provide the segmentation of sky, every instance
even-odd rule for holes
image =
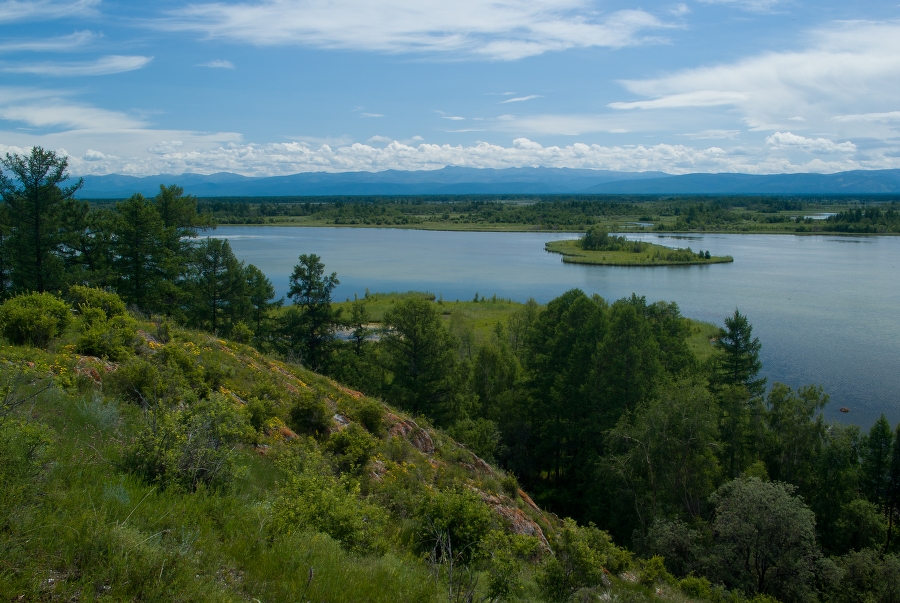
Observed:
[[[625,171],[783,173],[900,168],[900,5],[897,0],[710,0],[634,3],[611,0],[249,0],[230,1],[0,0],[0,153],[24,153],[36,145],[68,156],[70,173],[135,175],[232,172],[253,177],[320,171],[428,170],[451,166],[490,168],[541,166]]]

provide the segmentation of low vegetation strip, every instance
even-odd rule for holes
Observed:
[[[714,256],[699,252],[695,252],[690,249],[674,249],[659,245],[643,242],[635,242],[634,248],[614,251],[604,251],[586,250],[580,247],[578,240],[560,240],[546,243],[545,247],[548,252],[561,254],[564,263],[616,266],[663,266],[729,263],[734,261],[732,256]]]

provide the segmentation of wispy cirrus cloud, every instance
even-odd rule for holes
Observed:
[[[84,46],[100,36],[90,31],[79,31],[69,35],[49,38],[23,39],[8,39],[0,43],[0,52],[20,52],[24,51],[37,52],[56,52],[72,50]]]
[[[802,35],[799,50],[763,53],[730,63],[682,70],[662,77],[621,82],[627,90],[646,99],[610,103],[613,109],[680,110],[692,107],[702,109],[706,118],[717,115],[741,122],[751,130],[772,131],[800,128],[845,138],[856,137],[891,138],[899,134],[884,116],[897,109],[896,99],[900,96],[900,21],[856,21],[837,23]],[[848,116],[874,115],[883,116],[873,119]]]
[[[591,0],[499,0],[488,3],[477,0],[462,0],[449,4],[440,0],[423,0],[413,3],[403,0],[308,0],[301,2],[286,0],[263,0],[259,2],[200,2],[172,11],[167,18],[153,22],[155,26],[169,30],[200,32],[212,38],[223,38],[261,46],[300,45],[322,48],[360,50],[391,53],[412,53],[449,54],[498,60],[511,60],[571,48],[603,47],[616,48],[660,41],[649,33],[668,26],[652,14],[643,10],[623,10],[599,14]]]
[[[46,62],[22,63],[11,66],[0,67],[0,71],[11,73],[21,73],[59,77],[92,76],[107,75],[131,71],[142,68],[152,61],[153,57],[141,56],[109,55],[92,61],[72,62]]]
[[[235,69],[234,65],[231,61],[225,60],[213,60],[208,62],[195,65],[199,67],[204,67],[216,69]]]
[[[0,87],[0,120],[17,122],[38,128],[63,128],[73,130],[116,132],[146,127],[146,121],[121,112],[108,110],[71,100],[70,95],[65,92],[31,88],[11,87]]]
[[[100,4],[100,0],[6,0],[0,2],[0,23],[20,21],[43,21],[69,17],[91,16],[97,14],[96,7]]]
[[[783,0],[698,0],[705,4],[715,4],[731,6],[751,12],[771,12],[777,5],[781,4]]]
[[[538,98],[542,98],[542,95],[527,95],[527,96],[511,98],[500,102],[500,104],[504,104],[518,102],[523,102]]]

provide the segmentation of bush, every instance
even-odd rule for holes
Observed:
[[[136,337],[137,327],[136,321],[128,315],[123,314],[108,318],[102,309],[85,306],[81,306],[81,316],[79,320],[79,325],[81,332],[76,343],[76,348],[79,353],[96,356],[114,361],[121,361],[132,354],[132,346]]]
[[[375,400],[364,398],[358,404],[352,411],[351,416],[361,423],[371,434],[378,435],[381,433],[383,425],[383,419],[385,411],[382,405]]]
[[[451,550],[457,561],[468,562],[484,555],[483,542],[494,524],[494,516],[486,504],[469,490],[454,489],[434,492],[423,501],[418,510],[419,542],[424,552],[432,553],[435,561],[443,561],[442,557]],[[450,544],[446,548],[441,544]]]
[[[86,308],[102,310],[106,318],[112,318],[118,316],[126,315],[126,308],[125,304],[119,296],[113,293],[105,291],[99,288],[92,288],[78,285],[74,285],[68,289],[67,298],[73,307],[83,313]]]
[[[291,475],[281,486],[281,494],[273,504],[270,531],[273,536],[283,536],[306,529],[310,529],[327,534],[349,550],[362,552],[380,549],[379,537],[385,518],[383,510],[361,499],[359,484],[350,478],[338,479],[316,468],[309,467],[300,473]]]
[[[290,411],[290,427],[297,433],[319,437],[324,437],[332,425],[332,414],[326,403],[311,392],[305,392],[295,398],[295,402]]]
[[[30,345],[45,349],[50,340],[62,333],[72,320],[70,309],[62,300],[48,293],[32,293],[16,296],[0,305],[0,328],[6,338],[16,345]]]
[[[332,434],[327,443],[326,448],[335,455],[335,460],[341,472],[361,471],[364,466],[369,459],[376,446],[375,439],[364,429],[355,423]]]
[[[712,595],[712,587],[710,581],[703,577],[688,576],[678,582],[678,586],[683,593],[688,596],[709,599]]]
[[[235,476],[236,468],[234,446],[239,442],[252,440],[253,434],[246,410],[219,394],[185,409],[168,410],[158,406],[148,413],[146,425],[129,446],[125,456],[125,466],[164,489],[173,487],[190,492],[194,491],[201,485],[214,488],[227,487]]]

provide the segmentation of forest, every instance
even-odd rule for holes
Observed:
[[[646,230],[658,232],[718,232],[900,234],[900,209],[895,196],[853,197],[706,196],[619,196],[615,195],[461,196],[392,197],[337,197],[207,198],[199,200],[200,211],[211,214],[221,224],[286,224],[316,226],[374,226],[408,228],[496,230],[558,230],[583,231],[595,224],[603,224],[611,230]]]
[[[76,200],[79,182],[68,184],[66,158],[36,147],[28,156],[8,155],[0,161],[0,317],[3,405],[0,409],[0,592],[10,600],[54,600],[54,583],[85,600],[233,600],[609,601],[900,602],[900,429],[882,416],[868,431],[822,418],[828,395],[815,385],[794,388],[760,378],[760,341],[739,309],[725,318],[705,355],[689,346],[692,326],[675,304],[636,296],[611,301],[573,289],[544,305],[475,297],[477,306],[505,305],[508,312],[485,328],[428,294],[394,295],[376,311],[376,294],[338,304],[331,297],[340,280],[311,249],[297,257],[287,299],[275,299],[274,286],[257,267],[237,260],[227,241],[202,235],[219,219],[177,186],[163,186],[152,200],[139,195],[104,206]],[[896,224],[896,208],[836,213],[835,224]],[[522,220],[537,210],[585,216],[591,204],[576,200],[556,207],[520,206]],[[327,211],[384,210],[386,216],[408,204],[336,204]],[[733,212],[689,210],[682,217]],[[194,531],[177,520],[194,516]],[[528,527],[511,534],[507,523]]]

